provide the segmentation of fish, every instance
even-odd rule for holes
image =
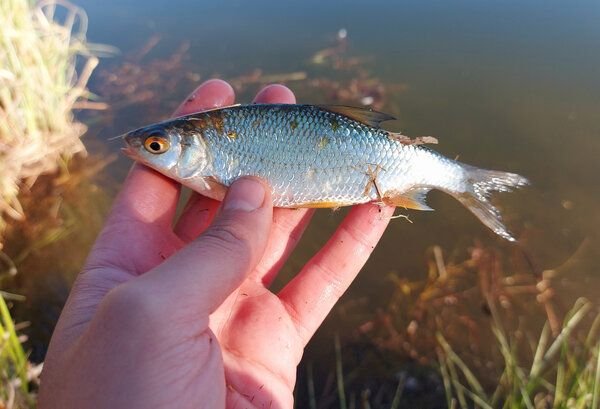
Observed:
[[[510,191],[528,184],[527,178],[514,173],[477,168],[446,157],[424,145],[437,141],[431,137],[413,138],[381,128],[381,122],[396,119],[390,115],[364,108],[330,105],[284,104],[250,104],[231,106],[194,113],[139,128],[123,135],[125,154],[207,197],[222,200],[229,185],[242,176],[256,176],[266,181],[271,186],[273,206],[287,208],[336,208],[370,202],[421,210],[434,210],[426,204],[426,194],[434,188],[455,197],[487,227],[506,240],[516,241],[504,225],[499,211],[490,201],[490,193]]]

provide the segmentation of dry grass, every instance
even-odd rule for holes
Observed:
[[[23,183],[32,185],[40,174],[54,171],[75,154],[86,152],[80,138],[87,128],[73,118],[73,109],[85,108],[90,96],[86,88],[89,77],[98,63],[97,52],[104,49],[97,46],[94,51],[86,41],[87,18],[83,10],[65,1],[44,1],[35,6],[27,0],[3,0],[0,4],[0,234],[4,228],[8,217],[20,221],[25,215],[17,199],[18,192]]]

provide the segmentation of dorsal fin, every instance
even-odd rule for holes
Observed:
[[[170,121],[174,119],[185,119],[190,120],[197,119],[193,116],[200,114],[208,113],[209,112],[221,110],[229,108],[238,107],[242,105],[238,103],[236,104],[212,108],[207,109],[195,112],[193,112],[174,118],[168,119],[166,122]]]
[[[396,118],[390,115],[369,109],[348,106],[334,105],[318,105],[318,107],[324,110],[342,115],[372,127],[379,128],[382,121],[395,120]]]

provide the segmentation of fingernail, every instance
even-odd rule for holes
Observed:
[[[185,115],[190,113],[212,108],[233,104],[235,95],[233,88],[225,81],[217,79],[211,79],[198,86],[190,95],[178,108],[174,114],[176,116]]]
[[[262,206],[265,196],[265,186],[256,179],[248,178],[241,178],[232,184],[229,189],[223,205],[223,210],[239,210],[247,212],[250,212],[255,210]]]
[[[272,84],[265,87],[259,91],[255,98],[253,102],[256,103],[272,103],[276,101],[278,103],[292,104],[296,102],[295,96],[291,90],[285,86],[280,84]]]

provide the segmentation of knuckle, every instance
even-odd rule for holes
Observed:
[[[122,325],[128,328],[141,324],[151,322],[160,318],[161,307],[156,298],[151,295],[141,286],[128,283],[119,286],[109,291],[104,300],[101,311],[110,319],[118,318]]]
[[[238,255],[248,256],[251,252],[252,241],[251,234],[242,227],[233,223],[226,222],[224,223],[219,223],[212,226],[205,232],[203,240],[206,244],[216,250],[220,250],[226,253],[232,253]]]
[[[342,279],[344,272],[332,269],[326,265],[320,265],[315,267],[319,273],[318,276],[321,277],[323,289],[323,293],[329,296],[331,300],[333,300],[336,302],[343,296],[347,288],[348,284],[344,283]]]

